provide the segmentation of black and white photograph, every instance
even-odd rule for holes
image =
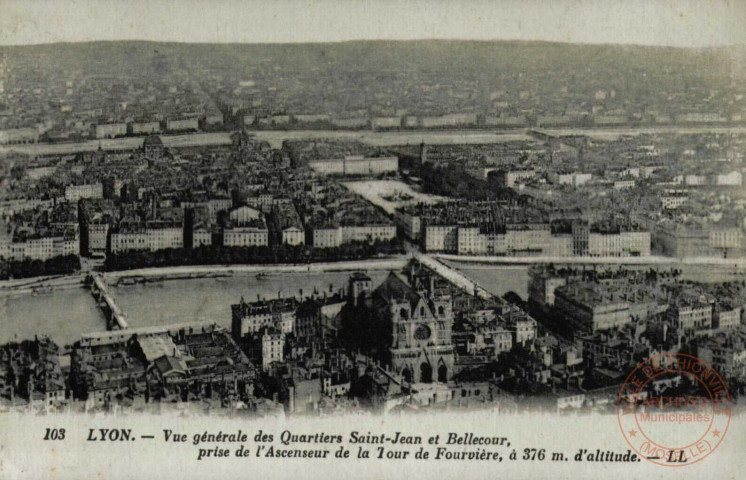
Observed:
[[[324,478],[605,478],[739,478],[746,467],[746,135],[746,3],[740,0],[554,1],[235,0],[33,1],[0,0],[0,478],[247,478]]]

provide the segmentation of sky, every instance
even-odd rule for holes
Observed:
[[[601,43],[701,47],[731,45],[746,45],[746,0],[386,0],[126,0],[0,0],[0,45],[12,45],[103,40],[142,40],[210,43],[255,43],[330,42],[366,39],[397,39],[538,40],[577,43]]]

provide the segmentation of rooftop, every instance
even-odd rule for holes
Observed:
[[[143,147],[151,147],[155,146],[159,147],[163,147],[163,143],[161,137],[157,135],[149,135],[144,139],[143,143]]]

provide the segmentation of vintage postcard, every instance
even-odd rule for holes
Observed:
[[[238,0],[30,1],[0,0],[0,479],[454,479],[743,478],[746,464],[746,185],[746,2],[739,0],[560,0],[550,1]]]

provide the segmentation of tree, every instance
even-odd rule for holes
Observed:
[[[11,178],[16,181],[20,181],[24,178],[26,174],[26,170],[24,166],[20,164],[15,164],[11,169]]]

